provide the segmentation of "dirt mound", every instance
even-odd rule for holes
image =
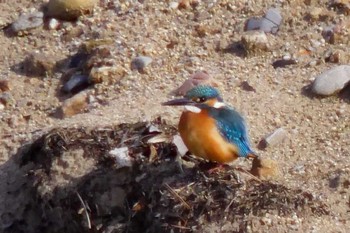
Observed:
[[[195,167],[182,166],[176,156],[176,147],[167,141],[151,144],[146,142],[151,138],[162,133],[165,138],[175,133],[175,129],[159,119],[151,123],[123,124],[115,127],[95,129],[81,128],[62,128],[53,130],[23,148],[17,155],[17,162],[22,173],[21,185],[17,187],[20,192],[13,191],[16,204],[12,214],[16,220],[8,224],[4,232],[171,232],[206,232],[210,231],[231,232],[244,232],[253,227],[255,219],[261,219],[268,214],[293,219],[293,215],[303,216],[308,215],[329,215],[328,207],[310,193],[302,190],[293,190],[281,184],[266,182],[260,182],[248,176],[241,176],[237,170],[230,168],[218,173],[210,173],[202,167],[203,162],[194,160]],[[129,155],[133,162],[132,167],[120,167],[113,156],[107,152],[115,148],[127,147]]]

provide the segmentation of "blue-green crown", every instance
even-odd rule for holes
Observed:
[[[200,85],[193,88],[186,93],[185,98],[192,99],[192,98],[205,97],[208,99],[215,98],[222,100],[222,99],[218,90],[213,87],[204,85]]]

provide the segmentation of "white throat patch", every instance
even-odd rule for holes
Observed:
[[[186,105],[184,106],[186,111],[189,111],[193,113],[200,113],[201,111],[201,109],[197,107],[188,105]]]
[[[214,102],[216,103],[212,106],[215,108],[220,108],[225,106],[225,103],[217,101],[218,102]]]

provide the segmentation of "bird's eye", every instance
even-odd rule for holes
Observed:
[[[200,102],[204,102],[208,99],[205,97],[201,97],[200,100]]]
[[[202,103],[206,101],[208,99],[205,97],[197,97],[199,98],[195,98],[194,101],[198,103]]]

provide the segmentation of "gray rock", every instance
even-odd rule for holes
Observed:
[[[145,56],[140,56],[135,58],[134,58],[131,63],[131,69],[133,70],[137,70],[141,71],[142,70],[148,65],[152,62],[153,59],[149,57]]]
[[[275,8],[270,8],[266,13],[264,17],[262,18],[252,18],[248,20],[245,26],[245,30],[247,31],[254,30],[260,30],[269,33],[276,34],[279,29],[280,25],[282,21],[282,17],[279,10]]]
[[[71,93],[76,92],[85,88],[89,85],[89,80],[87,75],[84,75],[76,74],[72,76],[68,82],[66,82],[62,89],[63,91],[67,93]]]
[[[262,20],[260,30],[262,30],[266,32],[270,32],[274,34],[279,30],[279,27],[282,21],[282,17],[279,10],[275,8],[270,8],[267,12],[265,16]]]
[[[43,12],[32,12],[34,13],[22,14],[13,24],[12,22],[11,28],[13,32],[18,33],[22,31],[26,31],[31,29],[39,27],[42,25],[43,25],[43,16],[44,16]]]
[[[287,137],[287,135],[286,131],[282,128],[279,128],[276,130],[271,134],[264,139],[266,146],[274,146],[284,141]]]
[[[246,23],[245,28],[246,31],[255,30],[260,30],[261,23],[262,19],[261,18],[257,18],[256,17],[248,19]]]
[[[326,96],[334,94],[342,90],[350,81],[350,65],[341,65],[336,67],[335,67],[328,70],[317,76],[312,85],[312,90],[315,94],[322,95]]]

